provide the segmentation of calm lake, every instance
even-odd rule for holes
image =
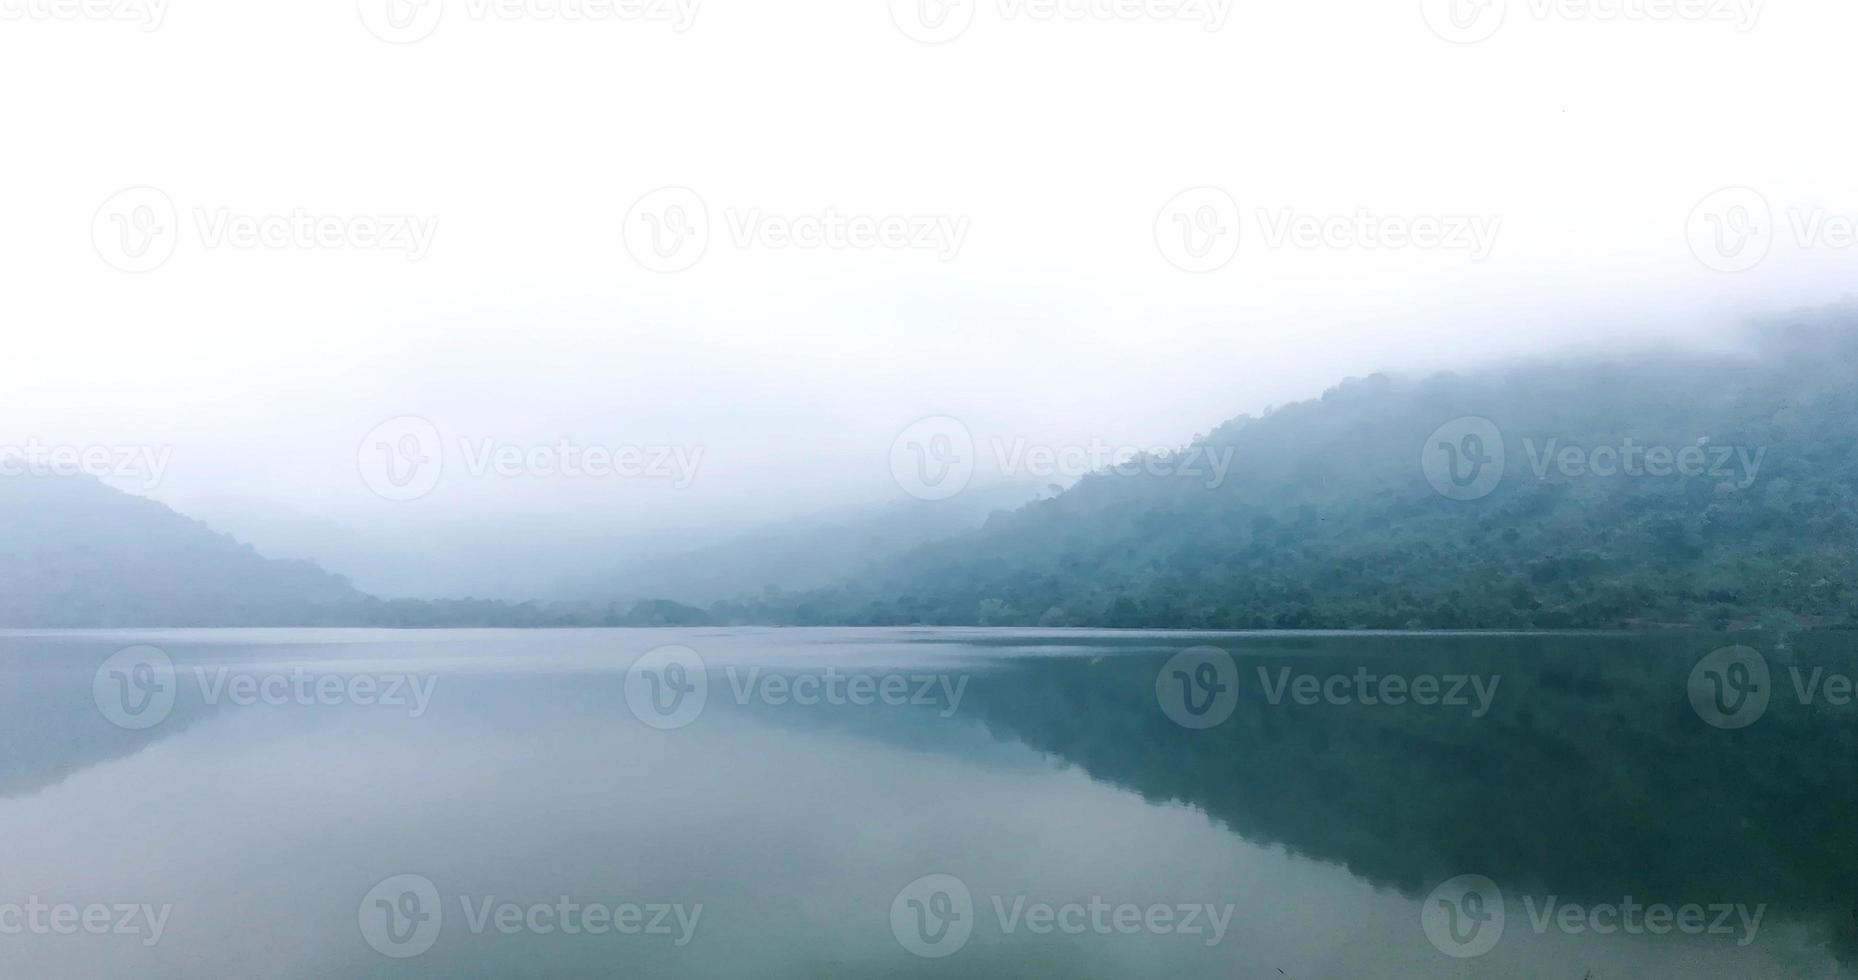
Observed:
[[[1408,977],[1610,979],[1858,977],[1858,662],[1844,638],[1701,635],[1447,635],[1207,634],[1000,630],[755,630],[389,631],[351,630],[0,632],[0,978],[1208,977],[1247,980]]]

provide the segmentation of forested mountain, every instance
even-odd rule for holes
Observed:
[[[120,492],[89,478],[23,476],[0,478],[0,627],[57,627],[237,625],[324,621],[341,616],[364,597],[347,583],[309,562],[273,560],[159,503]]]
[[[1731,623],[1858,625],[1858,312],[1842,309],[1763,328],[1736,354],[1654,352],[1528,362],[1490,371],[1407,380],[1378,376],[1344,383],[1315,400],[1225,422],[1171,461],[1090,476],[1062,495],[994,516],[981,531],[915,550],[839,588],[718,605],[717,618],[736,621],[1222,628],[1548,628]],[[1229,477],[1213,486],[1193,456],[1231,452]]]
[[[0,628],[210,627],[215,626],[372,626],[395,627],[498,626],[693,626],[708,621],[704,611],[664,600],[629,603],[514,603],[486,600],[384,600],[364,593],[310,561],[273,559],[155,501],[123,493],[90,478],[25,476],[0,477]]]
[[[81,479],[0,478],[0,626],[376,625],[387,626],[697,625],[710,623],[1011,625],[1210,628],[1602,628],[1653,624],[1858,627],[1858,311],[1840,310],[1762,329],[1740,353],[1655,352],[1535,361],[1474,373],[1348,380],[1317,399],[1226,422],[1178,454],[1087,477],[1064,493],[994,514],[978,529],[907,548],[924,520],[849,524],[842,532],[772,533],[644,569],[623,593],[569,603],[377,600],[308,561],[275,561],[163,506]],[[695,609],[726,583],[779,582],[780,586]],[[854,569],[839,585],[813,587],[824,569]],[[786,551],[808,575],[782,576],[775,558]]]

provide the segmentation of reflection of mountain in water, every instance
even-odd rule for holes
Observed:
[[[1192,804],[1246,838],[1340,865],[1370,881],[1416,895],[1459,873],[1480,873],[1522,893],[1593,902],[1621,900],[1768,903],[1776,915],[1822,923],[1847,963],[1858,959],[1852,924],[1858,889],[1858,706],[1800,705],[1782,659],[1774,658],[1773,703],[1758,724],[1736,732],[1706,726],[1689,705],[1686,682],[1696,659],[1724,642],[1692,637],[1556,636],[1375,637],[1227,638],[1239,665],[1240,701],[1230,720],[1207,731],[1173,725],[1156,704],[1155,679],[1163,660],[1152,657],[1024,658],[976,680],[965,714],[1150,800]],[[1501,674],[1493,709],[1480,719],[1467,708],[1271,704],[1261,689],[1260,669],[1318,674]],[[1858,674],[1836,641],[1807,641],[1790,658],[1805,668]]]
[[[195,699],[179,699],[162,724],[135,732],[111,725],[98,710],[92,695],[92,672],[101,657],[78,666],[0,669],[0,798],[22,797],[56,784],[82,770],[132,755],[159,740],[179,734],[214,710]]]

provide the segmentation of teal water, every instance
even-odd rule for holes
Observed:
[[[404,632],[288,630],[0,633],[0,978],[906,977],[1531,978],[1820,978],[1858,975],[1858,662],[1843,639],[1807,637],[1782,650],[1760,636],[1195,634],[996,630],[653,630]]]

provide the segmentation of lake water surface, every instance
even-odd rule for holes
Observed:
[[[1843,639],[1807,637],[1781,649],[1760,636],[1203,634],[996,630],[746,630],[0,632],[0,978],[1054,977],[1363,978],[1777,978],[1858,976],[1858,664]]]

